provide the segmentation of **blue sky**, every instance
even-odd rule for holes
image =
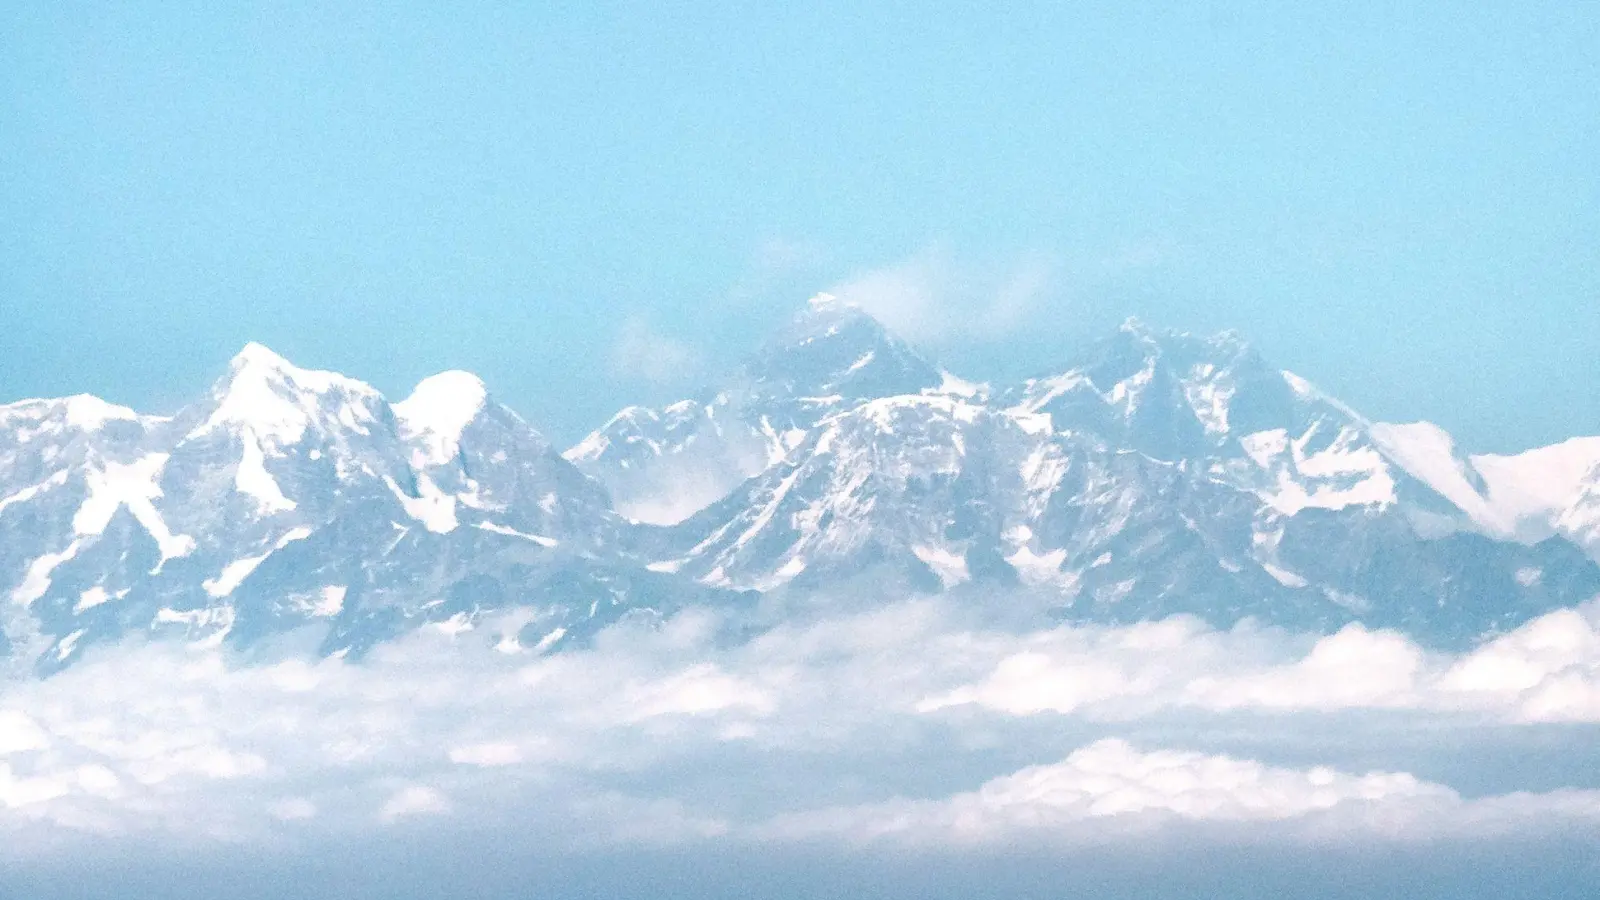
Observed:
[[[994,379],[1041,371],[1131,313],[1162,326],[1241,329],[1270,355],[1381,419],[1433,418],[1477,449],[1512,449],[1600,429],[1600,9],[1579,3],[1279,4],[1015,4],[1001,14],[976,5],[813,3],[755,12],[689,4],[453,5],[444,13],[379,4],[287,4],[252,11],[205,4],[9,3],[0,20],[0,400],[86,391],[158,412],[198,395],[246,340],[264,341],[300,364],[345,370],[398,396],[431,371],[466,367],[559,439],[573,439],[625,402],[671,398],[717,373],[815,290],[841,284],[884,289],[915,337],[964,375]],[[640,365],[641,348],[668,364]]]

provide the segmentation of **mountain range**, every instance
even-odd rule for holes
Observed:
[[[1401,629],[1436,647],[1464,646],[1600,592],[1600,437],[1583,437],[1509,456],[1468,454],[1436,425],[1375,423],[1295,374],[1276,368],[1234,332],[1205,337],[1154,329],[1131,320],[1055,370],[1017,384],[986,385],[957,378],[853,305],[820,294],[719,384],[660,409],[629,406],[564,453],[464,371],[430,376],[398,403],[352,377],[299,368],[258,344],[245,347],[207,394],[169,416],[146,416],[87,395],[0,405],[0,597],[8,598],[0,644],[10,662],[48,675],[101,645],[139,634],[240,647],[299,640],[321,655],[355,655],[421,626],[480,637],[509,653],[557,652],[626,617],[655,621],[685,606],[798,609],[848,596],[867,602],[925,592],[1028,621],[1124,622],[1187,613],[1225,628],[1243,619],[1326,632],[1352,622]]]

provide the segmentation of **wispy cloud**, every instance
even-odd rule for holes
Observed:
[[[740,305],[771,300],[793,303],[795,298],[787,295],[800,293],[815,287],[814,282],[828,258],[828,252],[819,244],[809,240],[780,237],[770,237],[759,242],[751,252],[745,268],[727,294],[727,300]]]
[[[913,340],[935,344],[958,339],[996,340],[1011,335],[1052,299],[1061,295],[1061,266],[1055,257],[1037,252],[994,262],[961,261],[940,245],[926,248],[903,260],[882,267],[859,272],[830,287],[827,291],[867,310],[891,328]]]
[[[698,350],[686,342],[656,331],[645,318],[636,316],[624,321],[612,345],[610,360],[613,374],[624,379],[642,379],[657,385],[678,383],[698,372],[702,359]]]

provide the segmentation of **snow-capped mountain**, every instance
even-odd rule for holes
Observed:
[[[655,566],[713,584],[769,590],[786,584],[809,589],[877,565],[926,590],[1015,582],[1066,615],[1123,621],[1186,611],[1226,624],[1244,616],[1321,629],[1355,620],[1420,629],[1441,641],[1461,642],[1600,592],[1600,572],[1573,542],[1552,539],[1558,496],[1576,496],[1576,477],[1550,461],[1581,456],[1589,441],[1533,452],[1515,464],[1496,457],[1473,457],[1498,497],[1531,497],[1543,524],[1500,529],[1463,495],[1440,483],[1403,436],[1438,431],[1431,426],[1377,426],[1299,377],[1272,367],[1234,334],[1205,338],[1158,332],[1131,321],[1065,370],[986,397],[910,394],[867,400],[824,416],[785,458],[658,540]]]
[[[948,376],[861,310],[824,293],[811,299],[805,309],[721,384],[660,410],[629,406],[565,453],[566,458],[607,486],[620,512],[640,522],[672,524],[722,498],[746,479],[781,461],[821,418],[867,399],[916,393],[944,385]]]
[[[977,386],[947,373],[853,306],[819,295],[723,383],[661,410],[630,407],[563,454],[466,372],[436,374],[395,404],[358,379],[296,367],[260,345],[246,346],[205,396],[169,417],[146,416],[85,396],[0,406],[0,591],[11,600],[0,622],[11,658],[48,671],[134,633],[245,646],[311,633],[322,653],[356,653],[415,627],[472,633],[510,652],[550,652],[627,615],[658,616],[686,603],[741,604],[763,591],[798,600],[948,591],[1022,616],[1127,621],[1187,612],[1226,626],[1246,616],[1299,628],[1332,629],[1350,621],[1404,628],[1421,639],[1456,646],[1600,593],[1600,438],[1583,438],[1513,456],[1470,455],[1437,426],[1375,424],[1298,376],[1275,367],[1234,333],[1199,338],[1129,323],[1055,371],[1013,386]]]
[[[557,641],[612,620],[627,609],[705,589],[674,585],[616,555],[618,519],[601,487],[568,464],[536,430],[491,398],[478,378],[457,371],[424,380],[406,400],[391,405],[372,387],[341,375],[297,368],[258,344],[238,354],[208,396],[167,420],[140,416],[83,397],[5,406],[0,439],[0,570],[9,581],[13,613],[6,629],[10,642],[36,646],[46,664],[63,664],[89,645],[145,629],[245,645],[310,623],[326,623],[325,652],[356,650],[422,622],[465,630],[496,609],[521,608],[527,632],[504,640]]]

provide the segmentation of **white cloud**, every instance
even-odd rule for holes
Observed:
[[[723,673],[713,664],[699,664],[683,671],[648,683],[630,686],[626,692],[626,704],[631,709],[630,718],[635,720],[675,714],[699,715],[733,709],[742,709],[759,715],[772,712],[773,700],[761,689]]]
[[[867,310],[891,329],[911,340],[935,344],[957,338],[987,340],[1000,339],[1016,332],[1058,289],[1060,267],[1053,258],[1036,254],[996,264],[959,263],[941,247],[935,245],[894,264],[856,274],[829,288],[827,292]]]
[[[404,818],[418,816],[439,815],[450,812],[451,806],[448,799],[438,790],[424,785],[409,785],[395,792],[382,807],[378,816],[388,823]]]
[[[700,355],[696,349],[686,342],[655,331],[644,318],[635,316],[624,321],[612,346],[610,358],[613,374],[623,378],[639,378],[657,384],[668,384],[680,382],[696,373],[700,364]]]
[[[273,818],[286,822],[309,819],[315,817],[318,811],[315,804],[305,798],[293,797],[268,804],[268,812]]]
[[[514,765],[523,761],[522,751],[514,744],[503,742],[470,745],[452,748],[449,753],[450,760],[457,763],[481,767],[493,767]]]
[[[838,610],[792,611],[787,624],[747,640],[728,640],[738,622],[694,610],[653,629],[634,623],[603,633],[592,650],[544,657],[495,651],[498,633],[515,622],[484,621],[465,639],[424,632],[380,648],[366,661],[243,661],[215,648],[139,643],[101,649],[51,679],[0,681],[0,857],[41,841],[140,836],[246,841],[281,834],[359,833],[381,822],[451,812],[451,823],[521,816],[552,845],[585,840],[666,841],[779,837],[847,813],[850,835],[882,831],[935,836],[1001,833],[1021,822],[1102,821],[1137,809],[1143,819],[1248,823],[1277,816],[1329,822],[1322,807],[1382,809],[1397,834],[1436,828],[1435,806],[1483,831],[1557,808],[1569,820],[1594,808],[1587,792],[1464,801],[1440,785],[1335,772],[1276,768],[1249,759],[1132,747],[1181,745],[1198,722],[1252,737],[1246,755],[1258,757],[1302,729],[1337,729],[1363,767],[1393,751],[1389,731],[1346,731],[1350,710],[1386,709],[1386,720],[1426,725],[1444,751],[1468,755],[1486,727],[1507,742],[1529,721],[1600,722],[1600,610],[1590,607],[1547,615],[1466,655],[1430,654],[1402,635],[1353,627],[1323,638],[1249,626],[1221,632],[1184,617],[1124,627],[1068,626],[1018,634],[980,625],[971,610],[930,599],[845,611],[857,598],[838,598]],[[1033,761],[1058,760],[1073,745],[1082,748],[1064,760],[999,776],[993,748]],[[907,774],[945,773],[899,801]],[[1404,773],[1414,760],[1396,757],[1390,769]],[[883,793],[863,799],[862,786],[885,785]],[[984,785],[950,798],[950,785]]]
[[[1114,719],[1172,709],[1195,708],[1218,712],[1249,710],[1320,712],[1350,709],[1404,709],[1442,713],[1475,713],[1506,722],[1600,722],[1600,605],[1592,604],[1543,616],[1460,657],[1430,653],[1402,634],[1352,625],[1294,650],[1305,639],[1242,628],[1220,633],[1185,617],[1119,628],[1063,628],[1030,636],[1000,657],[986,675],[952,690],[923,697],[917,707],[927,713],[970,704],[1013,715],[1052,713]]]
[[[1316,709],[1377,708],[1413,706],[1427,702],[1417,693],[1425,662],[1423,650],[1402,635],[1353,625],[1317,641],[1301,659],[1290,664],[1230,675],[1196,678],[1185,687],[1186,701],[1211,709]]]
[[[760,242],[751,255],[744,272],[729,293],[729,300],[742,303],[755,300],[781,289],[798,287],[798,280],[815,271],[825,260],[827,255],[821,246],[812,241],[773,237]]]
[[[1396,772],[1346,773],[1322,766],[1305,769],[1274,767],[1252,760],[1180,750],[1143,751],[1120,739],[1105,739],[1078,749],[1058,763],[1029,767],[989,781],[976,790],[937,800],[895,799],[887,802],[780,817],[761,829],[769,836],[790,839],[829,836],[857,842],[891,839],[918,842],[1005,842],[1030,837],[1071,841],[1102,840],[1111,833],[1145,830],[1172,821],[1199,823],[1275,823],[1271,834],[1282,837],[1370,834],[1422,840],[1445,834],[1485,834],[1541,819],[1546,827],[1563,819],[1568,825],[1600,822],[1600,791],[1568,791],[1549,794],[1514,794],[1467,801],[1450,788]],[[1298,830],[1282,829],[1286,822],[1295,822]]]
[[[0,709],[0,756],[33,750],[43,749],[48,746],[48,737],[32,718],[17,710]]]

